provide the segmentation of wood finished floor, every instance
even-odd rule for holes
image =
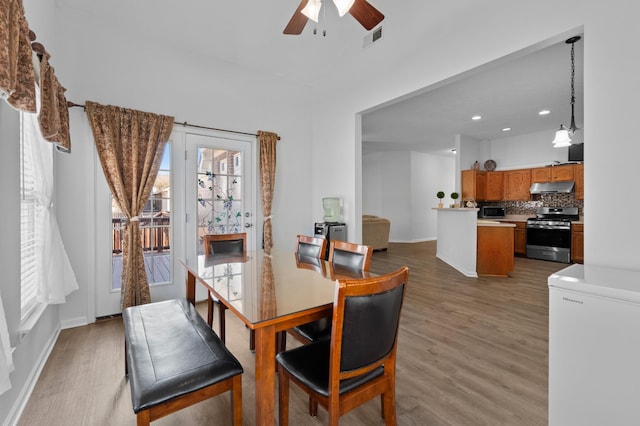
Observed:
[[[567,265],[516,257],[515,270],[510,278],[466,278],[435,257],[435,242],[408,244],[391,244],[388,252],[374,252],[371,270],[377,273],[389,272],[402,265],[410,266],[410,280],[401,320],[398,353],[396,394],[398,425],[547,425],[548,307],[547,277]],[[20,420],[20,425],[135,425],[136,421],[131,406],[129,386],[124,376],[123,331],[121,320],[117,319],[62,331]],[[243,424],[254,424],[254,356],[248,349],[248,331],[233,315],[227,313],[227,344],[244,366],[243,385]],[[230,424],[229,395],[224,394],[154,422],[153,425],[179,425]],[[320,408],[317,419],[306,414],[306,397],[292,384],[290,408],[291,426],[327,424],[326,412]],[[341,418],[341,425],[381,425],[380,400],[376,398]],[[289,339],[289,347],[296,345]]]

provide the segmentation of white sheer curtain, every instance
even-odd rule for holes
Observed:
[[[38,248],[38,261],[39,276],[45,278],[40,280],[37,295],[38,302],[50,304],[57,304],[64,303],[67,295],[79,287],[61,238],[52,199],[54,186],[53,171],[53,144],[43,139],[40,132],[36,114],[30,114],[24,113],[25,143],[32,143],[31,148],[35,181],[37,186],[36,193],[36,204],[35,229]]]
[[[3,302],[0,294],[0,346],[1,344],[0,353],[0,395],[11,388],[10,374],[14,369],[14,365],[12,359],[12,349],[10,343],[10,341]]]

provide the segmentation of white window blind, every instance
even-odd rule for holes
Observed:
[[[36,297],[39,278],[37,264],[37,250],[35,226],[35,213],[36,209],[35,196],[35,184],[31,144],[26,142],[27,135],[24,130],[24,113],[21,113],[21,159],[21,177],[20,181],[21,199],[21,215],[20,228],[21,242],[20,246],[21,250],[21,320],[27,318],[35,309],[37,305]]]

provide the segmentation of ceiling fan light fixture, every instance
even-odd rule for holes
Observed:
[[[559,129],[556,131],[555,138],[552,142],[555,148],[567,147],[571,145],[571,139],[569,135],[569,130],[567,129],[561,124]]]
[[[333,0],[334,3],[338,10],[339,16],[341,17],[345,15],[351,8],[355,2],[355,0]]]
[[[318,21],[319,14],[321,7],[321,0],[309,0],[307,4],[301,11],[306,17],[312,20],[317,23]]]

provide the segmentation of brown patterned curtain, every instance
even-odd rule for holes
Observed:
[[[264,131],[258,131],[259,153],[259,159],[260,179],[262,199],[262,206],[264,215],[263,244],[266,253],[269,254],[273,245],[272,236],[272,229],[271,212],[275,183],[276,161],[276,146],[278,138],[278,134]]]
[[[64,94],[66,90],[59,82],[49,61],[50,55],[45,52],[40,63],[40,90],[41,104],[38,119],[41,132],[44,139],[55,143],[58,150],[64,152],[70,152],[71,148],[69,132],[69,117],[66,98]]]
[[[122,258],[123,262],[121,295],[121,308],[148,303],[151,301],[139,231],[138,217],[149,197],[160,166],[163,150],[172,130],[174,117],[154,114],[112,106],[105,106],[92,102],[86,102],[86,112],[93,131],[96,146],[105,176],[114,197],[128,220],[125,230]]]
[[[17,110],[28,112],[36,112],[35,78],[32,61],[32,51],[28,24],[25,17],[22,0],[0,0],[0,91],[8,103]]]
[[[32,41],[35,37],[35,32],[31,34],[24,12],[22,0],[0,0],[0,97],[4,98],[14,108],[21,111],[33,113],[37,112],[42,136],[47,141],[56,143],[58,150],[64,152],[70,152],[70,144],[69,117],[64,87],[60,85],[52,67],[49,62],[50,55],[45,51],[43,45]],[[37,73],[34,69],[32,50],[38,51],[39,67],[39,80],[35,81]],[[40,93],[36,89],[36,82],[40,88]],[[38,110],[37,95],[40,101]]]

